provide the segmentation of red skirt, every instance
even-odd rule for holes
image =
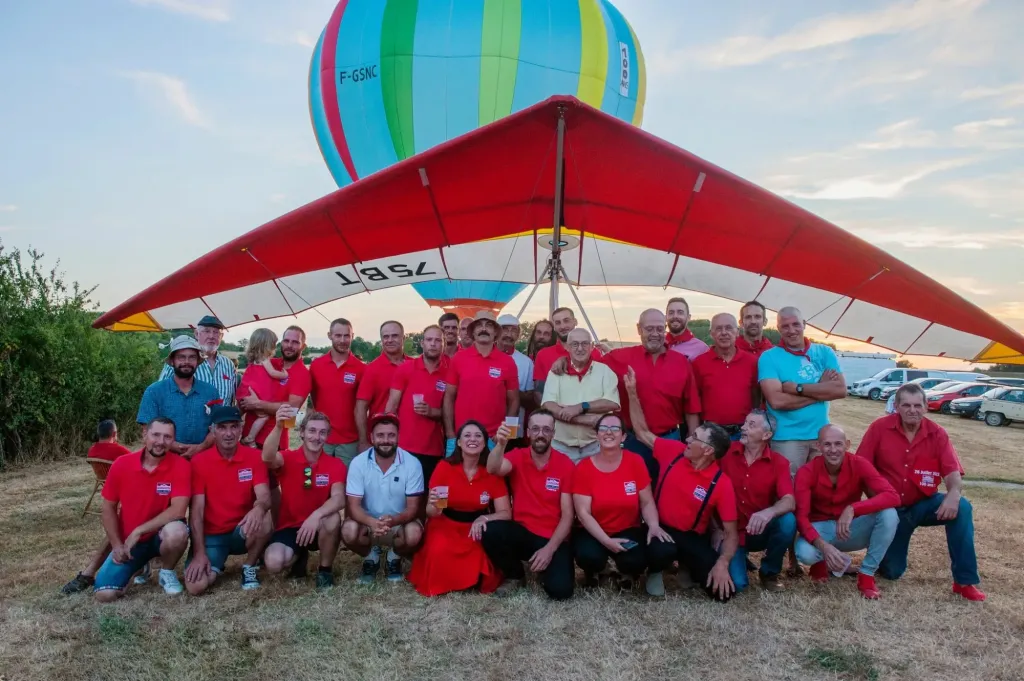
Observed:
[[[442,515],[429,519],[426,525],[424,543],[414,557],[407,579],[421,595],[432,596],[479,587],[482,593],[492,593],[502,582],[502,576],[488,558],[481,544],[469,538],[471,523],[461,523]]]

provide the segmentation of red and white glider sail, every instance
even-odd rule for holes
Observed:
[[[820,218],[689,153],[569,97],[558,96],[409,159],[285,215],[214,250],[101,316],[94,325],[114,330],[157,330],[189,327],[205,314],[215,314],[228,326],[288,315],[365,291],[445,278],[534,283],[542,276],[550,249],[555,177],[557,120],[565,117],[563,262],[569,282],[579,285],[671,286],[741,301],[757,299],[773,310],[791,304],[801,309],[810,324],[834,335],[875,344],[902,353],[974,359],[994,342],[1024,353],[1024,338],[963,298],[893,257]]]

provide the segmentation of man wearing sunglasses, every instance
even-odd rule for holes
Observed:
[[[281,499],[276,532],[272,534],[264,556],[264,563],[269,573],[277,573],[291,567],[290,576],[298,578],[305,576],[309,551],[320,551],[316,583],[318,590],[334,586],[332,566],[340,545],[340,512],[345,508],[345,482],[348,469],[341,460],[324,454],[323,448],[331,431],[330,421],[323,413],[312,411],[307,413],[300,427],[301,448],[281,452],[278,447],[284,422],[294,417],[294,408],[284,404],[278,411],[274,428],[265,441],[261,459],[276,476],[281,488]]]
[[[543,407],[530,415],[527,431],[530,448],[520,448],[504,453],[511,430],[503,424],[496,433],[496,445],[487,458],[487,469],[489,473],[506,477],[514,499],[512,520],[493,520],[488,523],[482,541],[485,552],[507,579],[496,591],[496,595],[506,595],[518,587],[524,578],[523,561],[529,562],[531,571],[539,574],[541,584],[548,596],[556,601],[572,598],[575,576],[572,553],[568,539],[574,517],[571,483],[575,467],[570,458],[550,447],[555,431],[555,416]]]

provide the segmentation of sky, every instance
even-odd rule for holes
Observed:
[[[1017,0],[802,1],[614,0],[637,34],[649,69],[644,129],[777,193],[892,253],[1020,330],[1024,330],[1024,122],[1024,3]],[[306,80],[313,46],[335,4],[334,0],[96,0],[3,0],[0,11],[0,240],[6,246],[39,248],[71,278],[90,288],[102,310],[111,307],[231,238],[336,189],[320,154],[310,125]],[[414,329],[435,321],[439,310],[428,308],[410,287],[347,298],[299,316],[313,344],[326,344],[326,319],[343,315],[354,321],[357,333],[372,339],[380,322],[395,316]],[[582,302],[601,337],[634,340],[636,317],[646,307],[662,307],[673,290],[581,289]],[[695,293],[689,297],[693,315],[702,318],[737,305]],[[545,316],[547,291],[540,290],[523,318]],[[527,296],[524,292],[505,309],[516,314]],[[249,335],[251,327],[230,330],[231,340]],[[280,332],[292,319],[265,323]]]

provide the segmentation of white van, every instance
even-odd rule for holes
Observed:
[[[975,380],[966,376],[978,377],[982,374],[970,374],[966,372],[952,372],[935,370],[898,368],[881,371],[869,378],[857,381],[848,386],[848,394],[855,396],[876,400],[880,399],[883,389],[890,387],[898,387],[912,380],[924,378],[941,378],[969,380]]]

